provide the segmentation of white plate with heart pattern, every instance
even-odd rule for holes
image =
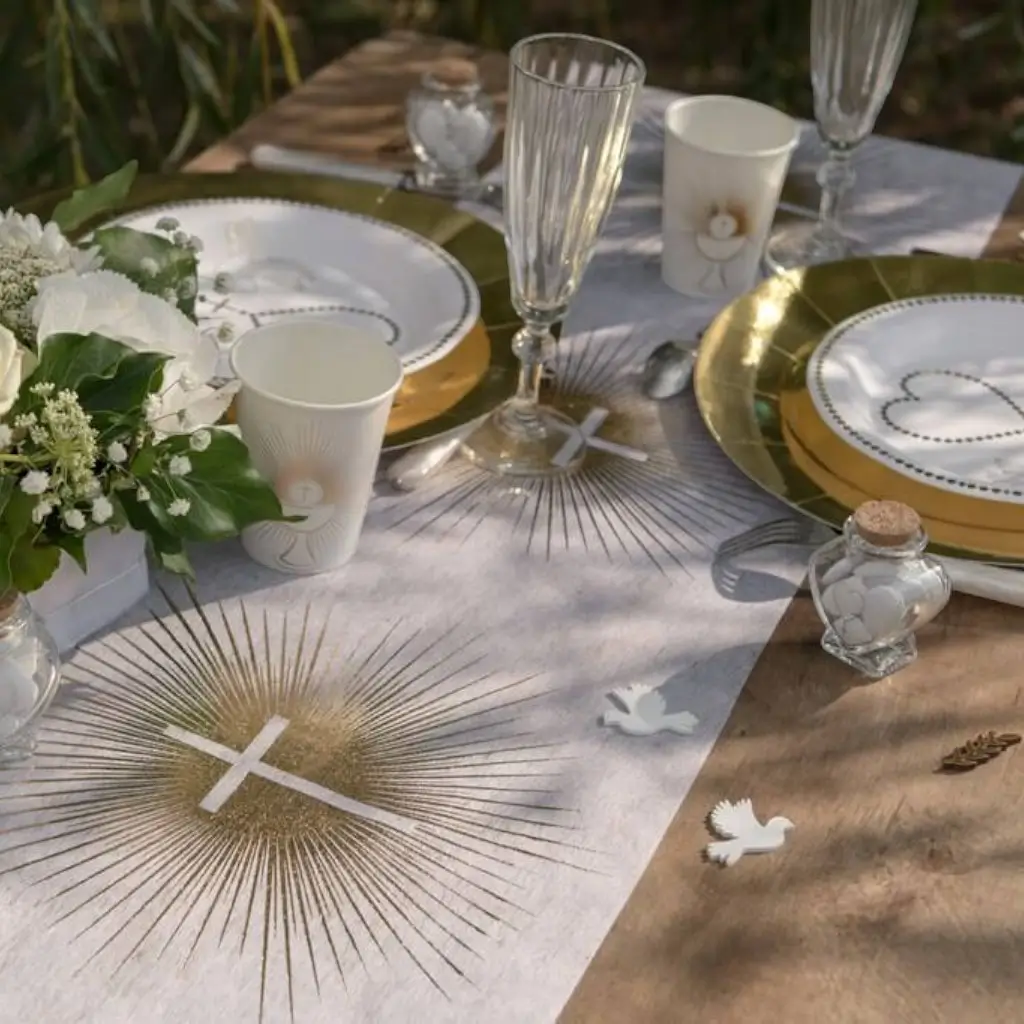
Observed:
[[[845,441],[891,469],[941,489],[997,501],[1024,504],[1024,298],[1010,295],[952,294],[902,300],[875,307],[838,325],[824,337],[807,364],[807,385],[815,405],[826,424]]]
[[[480,295],[471,274],[441,246],[405,228],[358,213],[281,199],[245,197],[194,200],[153,207],[118,218],[114,223],[152,233],[162,223],[173,225],[202,242],[196,310],[201,326],[225,343],[220,372],[227,373],[226,351],[237,336],[250,328],[294,316],[316,316],[367,329],[384,337],[400,357],[407,374],[419,370],[449,353],[466,335],[480,316]]]

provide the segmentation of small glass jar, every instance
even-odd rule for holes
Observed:
[[[57,645],[41,620],[32,610],[27,599],[18,593],[0,594],[0,764],[24,760],[34,749],[39,721],[55,695],[60,677],[60,664]]]
[[[810,557],[809,580],[815,607],[826,628],[821,645],[830,654],[872,679],[881,679],[911,664],[918,656],[914,633],[935,617],[948,604],[952,585],[941,563],[924,553],[929,540],[914,509],[894,501],[872,501],[862,505],[845,522],[842,536],[822,546]]]
[[[482,190],[478,167],[490,149],[497,132],[493,101],[483,92],[476,67],[472,62],[460,59],[446,59],[436,63],[422,78],[420,86],[409,94],[406,104],[406,121],[409,138],[417,160],[416,183],[423,190],[459,198],[473,198]]]

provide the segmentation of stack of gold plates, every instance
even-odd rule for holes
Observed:
[[[382,333],[402,359],[407,375],[393,405],[385,446],[390,450],[451,432],[486,413],[514,391],[516,366],[509,344],[519,324],[510,303],[507,261],[502,235],[484,223],[442,201],[378,185],[298,174],[245,172],[228,175],[179,174],[139,178],[123,208],[86,230],[113,223],[148,231],[169,223],[200,240],[198,317],[202,328],[216,332],[226,342],[252,326],[295,315],[326,317]],[[47,217],[64,194],[43,197],[24,210]]]
[[[695,378],[698,405],[710,431],[735,464],[760,486],[802,512],[837,527],[860,502],[886,497],[906,502],[919,512],[935,545],[951,555],[1012,563],[1024,562],[1024,301],[1024,265],[936,256],[895,256],[852,260],[795,271],[769,279],[725,309],[704,336]]]

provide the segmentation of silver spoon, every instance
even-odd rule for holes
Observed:
[[[458,450],[463,440],[468,437],[479,424],[481,420],[475,420],[460,429],[437,440],[425,442],[416,446],[399,456],[386,470],[386,479],[396,489],[405,492],[414,491],[431,476],[449,462]]]
[[[691,381],[696,355],[696,347],[688,347],[676,341],[667,341],[654,349],[646,360],[641,380],[641,391],[649,398],[660,401],[681,394]]]

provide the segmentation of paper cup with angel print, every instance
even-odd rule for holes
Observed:
[[[305,575],[329,571],[345,565],[354,554],[367,510],[390,410],[403,376],[401,361],[382,336],[325,319],[291,318],[252,330],[240,337],[231,351],[231,368],[242,383],[237,402],[237,422],[256,468],[272,483],[286,513],[301,520],[259,523],[243,531],[242,545],[253,560],[282,572]]]
[[[758,278],[760,262],[792,154],[800,135],[796,121],[767,105],[733,96],[698,96],[676,100],[666,109],[663,199],[663,238],[662,277],[670,287],[686,296],[732,298],[752,288]]]

